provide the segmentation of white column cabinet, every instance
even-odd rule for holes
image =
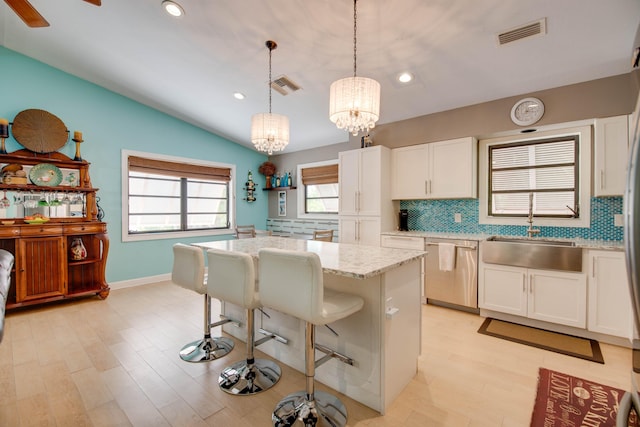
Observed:
[[[380,146],[350,151],[339,153],[339,191],[340,215],[378,216],[381,214],[382,170],[382,151],[387,148]]]
[[[379,238],[381,227],[381,222],[379,217],[366,217],[354,216],[352,217],[342,217],[339,219],[340,241],[342,243],[352,243],[375,246],[380,246]]]
[[[587,256],[587,270],[589,286],[589,305],[588,330],[615,336],[631,339],[633,334],[633,318],[630,293],[625,263],[624,252],[612,251],[589,250]]]
[[[390,195],[390,162],[391,154],[389,149],[383,146],[375,146],[362,149],[352,150],[339,153],[339,226],[340,242],[380,246],[380,232],[394,229],[396,224],[393,205]]]
[[[490,264],[484,264],[481,269],[479,279],[479,307],[485,309],[560,324],[581,328],[586,328],[587,297],[586,278],[584,274],[545,270],[540,270]]]
[[[594,196],[620,196],[624,193],[628,158],[628,143],[629,139],[628,128],[628,115],[604,118],[595,120],[595,138],[593,181]]]
[[[420,199],[434,199],[473,198],[477,197],[477,140],[471,136],[457,139],[399,148],[392,150],[392,198],[397,200]]]

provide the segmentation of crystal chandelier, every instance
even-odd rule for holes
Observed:
[[[258,151],[267,152],[269,156],[275,151],[281,151],[289,144],[289,121],[287,117],[283,115],[275,114],[271,113],[271,96],[272,92],[271,87],[272,80],[271,67],[271,61],[272,51],[277,48],[277,43],[268,39],[265,44],[269,50],[269,113],[259,113],[252,116],[251,129],[251,141]]]
[[[354,57],[353,77],[343,78],[332,83],[330,89],[330,119],[340,129],[346,129],[354,135],[361,131],[366,131],[375,127],[375,122],[379,119],[380,97],[380,84],[375,80],[364,77],[356,77],[357,65],[357,0],[354,0],[354,35],[353,39],[354,47]]]

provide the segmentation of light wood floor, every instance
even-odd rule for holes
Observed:
[[[217,388],[217,375],[225,365],[244,356],[244,346],[240,342],[229,356],[207,364],[191,364],[181,361],[176,354],[182,345],[201,336],[202,297],[167,282],[113,291],[107,300],[91,299],[10,313],[6,320],[4,341],[0,345],[0,426],[211,426],[230,427],[270,426],[270,412],[281,396],[305,387],[302,374],[284,366],[282,379],[273,389],[252,397],[228,396]],[[528,426],[534,401],[539,367],[545,367],[624,389],[628,388],[631,369],[631,350],[601,344],[606,364],[602,365],[520,345],[476,333],[483,319],[478,316],[433,306],[424,306],[422,319],[423,349],[417,374],[384,417],[346,397],[350,426],[493,426]]]

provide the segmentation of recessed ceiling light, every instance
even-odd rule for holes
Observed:
[[[412,74],[408,72],[403,72],[405,73],[401,73],[398,77],[398,81],[403,82],[401,83],[406,83],[410,82],[413,78],[413,76]]]
[[[180,17],[184,15],[185,13],[183,8],[177,3],[173,1],[169,0],[164,0],[162,3],[162,7],[164,8],[167,13],[175,17]]]
[[[245,99],[245,95],[239,92],[235,92],[233,95],[236,99],[241,100]]]

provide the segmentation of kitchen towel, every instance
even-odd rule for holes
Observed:
[[[438,243],[439,251],[439,269],[442,271],[452,271],[455,267],[455,254],[456,248],[455,244],[449,243]]]

